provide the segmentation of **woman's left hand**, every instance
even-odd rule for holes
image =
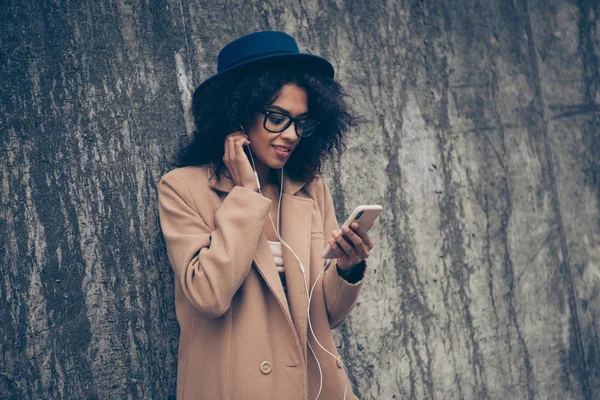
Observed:
[[[332,237],[328,241],[329,246],[334,250],[339,249],[342,251],[343,255],[337,259],[337,267],[343,271],[347,271],[364,260],[369,257],[369,251],[373,248],[373,244],[367,232],[357,223],[353,222],[350,227],[344,226],[340,229],[332,232]]]

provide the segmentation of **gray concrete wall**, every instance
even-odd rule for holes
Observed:
[[[366,123],[352,134],[346,154],[328,164],[327,175],[341,220],[358,203],[382,203],[386,210],[372,234],[377,246],[372,255],[370,276],[357,308],[336,335],[358,393],[365,399],[418,398],[459,399],[592,399],[600,397],[600,22],[600,3],[594,0],[332,1],[247,2],[242,7],[223,1],[180,0],[30,1],[4,2],[0,9],[0,269],[0,398],[165,398],[174,396],[178,329],[173,307],[173,278],[157,223],[156,182],[167,170],[181,136],[191,129],[188,105],[192,88],[215,71],[215,55],[224,44],[242,34],[265,29],[286,30],[297,38],[302,49],[330,58]]]

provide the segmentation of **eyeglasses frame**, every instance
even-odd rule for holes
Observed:
[[[308,118],[300,118],[300,119],[292,117],[279,111],[272,111],[263,109],[259,113],[264,114],[263,125],[264,129],[272,133],[280,133],[284,131],[294,122],[294,130],[297,136],[301,138],[308,137],[312,135],[316,130],[320,122],[315,120],[316,125],[309,134],[299,134],[298,131],[296,122],[304,121]],[[282,115],[290,119],[288,121],[281,130],[274,131],[266,127],[267,120],[270,114],[277,114]]]

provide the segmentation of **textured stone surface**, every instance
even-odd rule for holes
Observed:
[[[386,209],[372,235],[378,245],[371,258],[372,271],[357,308],[336,335],[358,393],[365,399],[407,398],[592,399],[600,397],[600,5],[596,0],[330,1],[247,2],[239,7],[224,1],[25,1],[4,3],[0,9],[0,157],[0,351],[0,398],[165,398],[174,396],[178,329],[173,306],[173,281],[158,223],[155,183],[171,166],[170,161],[182,135],[192,127],[187,108],[194,86],[214,72],[216,52],[230,39],[258,29],[286,30],[297,38],[302,49],[330,58],[366,122],[348,141],[348,151],[328,165],[327,174],[341,221],[359,203],[382,203]]]

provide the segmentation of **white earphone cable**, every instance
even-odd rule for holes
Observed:
[[[348,371],[345,365],[341,359],[337,357],[323,346],[317,338],[312,326],[312,323],[310,317],[310,303],[315,286],[321,276],[326,271],[332,260],[327,261],[324,267],[315,280],[310,291],[309,291],[306,279],[305,269],[303,264],[299,257],[291,247],[283,239],[279,233],[279,225],[283,187],[283,167],[280,171],[281,175],[280,191],[277,214],[277,228],[276,228],[270,212],[268,213],[271,224],[278,239],[284,246],[290,250],[297,260],[303,275],[305,288],[308,298],[308,304],[307,317],[310,331],[315,341],[323,351],[324,351],[332,357],[343,366],[347,377],[344,389],[344,400],[346,399],[347,390],[349,378]],[[317,363],[320,375],[320,379],[319,390],[315,399],[318,400],[319,397],[322,391],[323,383],[323,372],[320,363],[312,346],[307,339],[307,344]],[[260,184],[253,157],[252,152],[249,150],[250,158],[256,179],[256,180],[259,193],[262,195]],[[243,129],[241,130],[245,133]]]

